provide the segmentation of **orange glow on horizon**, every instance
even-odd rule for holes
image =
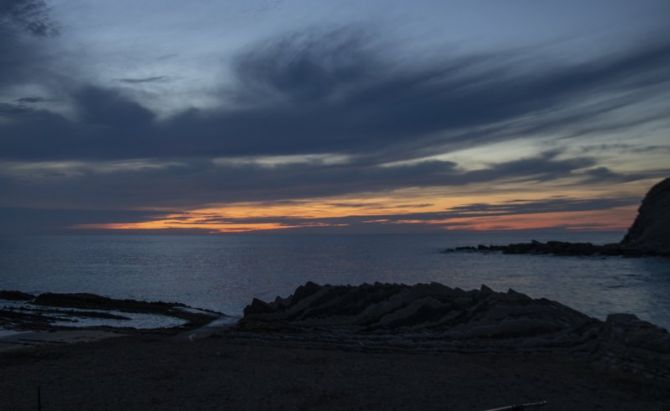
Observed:
[[[539,201],[548,199],[539,195],[528,194],[521,199],[518,193],[500,193],[491,195],[448,197],[437,197],[432,193],[412,192],[408,190],[401,194],[360,198],[318,199],[271,203],[249,202],[202,208],[171,214],[156,220],[136,222],[80,225],[73,227],[79,229],[121,230],[201,230],[213,233],[235,233],[310,228],[344,227],[349,225],[347,218],[357,219],[357,224],[419,225],[440,230],[467,230],[478,231],[539,229],[560,228],[576,230],[625,230],[633,220],[637,207],[632,206],[590,211],[559,211],[515,214],[502,212],[492,213],[459,210],[458,207],[475,204],[504,205],[510,202]],[[453,211],[454,215],[432,219],[420,218],[422,213],[449,213]],[[574,195],[575,199],[584,196]]]
[[[285,229],[295,227],[288,225],[284,225],[277,223],[249,224],[216,224],[198,223],[196,218],[189,223],[182,220],[171,220],[169,219],[132,223],[85,224],[77,226],[77,228],[92,229],[125,230],[160,230],[183,229],[204,229],[211,232],[230,233],[258,231],[265,231]]]

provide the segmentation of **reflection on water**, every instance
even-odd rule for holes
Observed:
[[[297,286],[309,280],[321,283],[403,282],[410,283],[434,281],[467,289],[486,284],[497,290],[515,289],[533,296],[555,299],[599,318],[611,312],[630,312],[670,329],[670,263],[667,259],[649,258],[613,258],[487,255],[475,254],[441,254],[439,250],[452,246],[550,239],[603,242],[618,241],[620,234],[584,233],[567,235],[528,233],[447,233],[439,235],[369,235],[347,236],[252,235],[226,236],[72,236],[26,237],[0,240],[0,289],[18,289],[30,292],[91,292],[115,297],[172,300],[237,315],[252,297],[269,298],[288,294]]]

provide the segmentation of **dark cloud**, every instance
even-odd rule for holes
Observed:
[[[167,76],[150,76],[152,77],[134,78],[120,78],[116,80],[120,82],[128,84],[133,84],[152,83],[161,82],[167,80]]]
[[[581,179],[580,184],[586,185],[596,183],[600,183],[604,182],[612,184],[615,183],[623,183],[632,181],[665,177],[670,174],[670,169],[650,169],[643,171],[624,173],[612,171],[609,167],[600,166],[584,170],[580,173]]]
[[[233,67],[238,85],[232,92],[239,101],[255,105],[271,102],[282,101],[297,104],[304,102],[331,100],[353,92],[352,87],[374,83],[381,74],[382,62],[373,48],[368,34],[359,30],[346,29],[333,31],[323,35],[307,32],[290,35],[268,43],[260,44],[239,56]]]
[[[0,3],[0,23],[2,27],[8,30],[14,28],[24,31],[36,36],[49,36],[57,33],[57,28],[55,24],[48,15],[48,9],[45,2],[41,0],[2,0]]]
[[[594,199],[581,199],[557,197],[544,200],[531,201],[527,200],[520,200],[510,201],[499,204],[477,203],[458,206],[451,208],[450,212],[463,216],[477,217],[497,215],[532,214],[550,212],[567,212],[600,210],[639,204],[640,199],[636,197],[617,197]]]
[[[92,137],[104,139],[107,129],[113,133],[122,132],[128,143],[134,140],[140,141],[139,134],[149,130],[154,119],[154,113],[137,103],[125,98],[117,92],[94,87],[86,87],[75,93],[75,98],[78,104],[81,124],[85,126],[94,126],[93,130],[89,128],[89,133],[96,133]],[[96,126],[105,126],[106,130],[101,130]],[[112,134],[108,139],[114,139]]]
[[[30,112],[30,109],[26,108],[23,104],[18,104],[0,103],[0,115],[11,115],[13,116],[25,114]]]
[[[189,109],[164,120],[119,89],[69,82],[65,93],[73,108],[67,116],[47,110],[42,104],[50,99],[28,96],[0,104],[0,206],[13,207],[0,221],[3,225],[33,216],[15,207],[35,205],[56,209],[76,207],[89,210],[152,207],[196,207],[203,204],[242,201],[272,201],[389,191],[402,188],[453,187],[482,183],[571,181],[582,184],[625,182],[667,175],[668,169],[636,173],[619,173],[599,163],[598,158],[585,152],[570,159],[564,151],[556,150],[510,161],[495,161],[484,168],[469,171],[450,161],[425,161],[388,166],[390,162],[408,160],[520,137],[555,135],[577,138],[596,133],[624,130],[668,117],[670,103],[658,104],[658,98],[670,90],[670,43],[650,43],[622,53],[577,64],[537,62],[511,51],[473,56],[448,55],[402,64],[391,49],[383,47],[364,31],[346,29],[323,33],[307,32],[256,45],[238,56],[233,65],[233,82],[215,87],[225,100],[219,107],[206,110]],[[30,80],[50,64],[41,55],[42,42],[53,32],[43,3],[32,1],[0,2],[0,35],[9,35],[0,44],[0,86]],[[451,210],[445,214],[387,215],[386,220],[448,218],[478,212],[486,214],[528,212],[534,207],[576,209],[594,205],[557,199],[547,203],[511,204],[485,210]],[[145,214],[85,213],[40,211],[42,218],[60,220],[60,225],[150,218]],[[308,161],[266,166],[246,160],[256,157],[321,153],[344,155],[345,161]],[[126,86],[164,81],[165,76],[117,79]],[[367,224],[368,217],[353,217],[339,222]],[[136,160],[147,167],[125,166],[123,160]],[[656,98],[653,110],[643,104]]]
[[[326,205],[337,207],[356,208],[373,208],[378,210],[391,208],[396,209],[402,208],[411,209],[418,209],[430,207],[434,205],[430,203],[417,203],[399,204],[395,204],[391,206],[382,203],[376,202],[331,202]]]
[[[621,143],[607,143],[603,144],[584,146],[580,147],[580,150],[584,153],[604,153],[611,152],[621,154],[635,153],[636,154],[666,153],[670,153],[670,145],[647,145],[641,144],[637,145]]]
[[[14,234],[19,233],[24,234],[43,233],[48,232],[53,233],[66,232],[76,225],[108,222],[112,223],[116,222],[120,223],[144,221],[164,217],[164,213],[153,211],[117,210],[58,209],[18,208],[12,207],[0,207],[0,226],[3,234]]]
[[[25,96],[27,97],[22,97],[15,100],[17,103],[22,104],[32,104],[57,101],[55,99],[36,96]]]
[[[41,40],[56,34],[57,30],[56,26],[50,18],[46,4],[40,0],[0,0],[0,51],[0,87],[17,82],[34,81],[39,79],[38,73],[43,70],[46,60],[43,55]]]
[[[195,207],[210,203],[245,201],[273,201],[376,192],[412,187],[457,187],[471,184],[513,182],[527,184],[554,180],[579,182],[588,178],[590,183],[608,183],[649,178],[669,172],[663,169],[656,174],[623,176],[598,170],[595,159],[590,157],[561,159],[556,152],[547,152],[533,157],[490,165],[488,168],[469,171],[460,169],[454,162],[434,161],[401,166],[383,167],[363,163],[326,165],[309,163],[289,164],[268,167],[255,164],[215,164],[207,160],[184,160],[158,165],[106,167],[101,163],[75,167],[70,172],[56,166],[32,171],[22,169],[21,174],[0,176],[0,191],[6,194],[0,205],[19,204],[41,204],[46,207],[63,207],[70,203],[91,208],[112,207],[122,209],[129,209],[146,206],[174,208]]]
[[[357,31],[344,30],[323,35],[307,34],[289,37],[258,46],[240,56],[234,68],[236,82],[226,95],[232,100],[219,109],[185,111],[166,120],[156,121],[149,110],[114,90],[97,87],[82,87],[72,93],[72,101],[84,117],[73,121],[39,110],[1,125],[0,155],[6,159],[97,159],[274,155],[329,152],[376,157],[376,161],[400,159],[544,132],[582,133],[612,126],[601,121],[603,115],[668,91],[670,77],[670,44],[653,44],[619,55],[575,65],[545,65],[521,60],[515,53],[445,58],[409,65],[394,64],[389,50],[381,50]],[[89,115],[97,107],[107,118],[105,131],[91,125]],[[618,127],[634,126],[640,119],[633,113],[618,117]],[[610,95],[636,92],[635,99],[606,98]],[[586,100],[599,101],[584,107],[579,104]],[[666,113],[653,114],[658,119]],[[646,112],[644,121],[651,121]]]

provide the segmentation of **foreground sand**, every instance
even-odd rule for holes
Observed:
[[[581,365],[567,354],[484,354],[428,353],[345,348],[335,345],[315,345],[303,342],[269,340],[227,332],[190,340],[185,336],[139,335],[86,343],[40,347],[0,353],[0,410],[37,410],[37,387],[41,386],[42,410],[96,409],[101,410],[159,410],[210,409],[243,410],[375,409],[384,410],[481,410],[522,402],[546,400],[550,403],[540,410],[670,410],[670,387],[652,381],[611,374]]]

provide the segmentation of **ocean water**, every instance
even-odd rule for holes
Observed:
[[[511,288],[534,297],[549,297],[600,319],[613,312],[628,312],[670,329],[670,260],[658,258],[521,256],[466,253],[444,254],[440,252],[446,247],[550,239],[603,243],[618,241],[622,233],[459,233],[447,232],[443,234],[419,235],[286,235],[277,234],[205,236],[66,235],[0,238],[0,289],[14,289],[30,292],[90,292],[113,297],[184,302],[192,306],[216,310],[231,315],[239,315],[252,298],[272,299],[276,296],[287,296],[298,286],[308,281],[335,284],[358,284],[366,282],[384,282],[415,283],[436,281],[450,286],[471,289],[485,284],[500,292]]]

